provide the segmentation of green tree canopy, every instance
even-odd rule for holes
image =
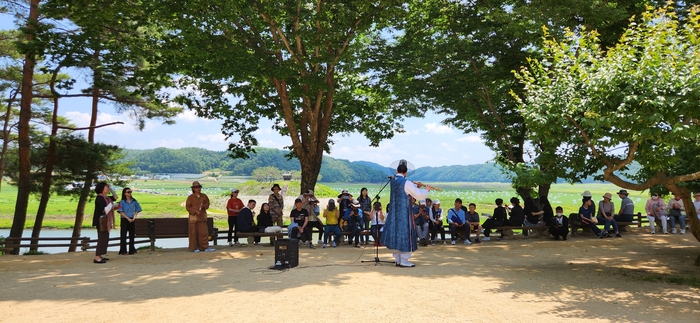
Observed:
[[[682,183],[700,179],[700,166],[685,164],[684,159],[697,159],[700,152],[698,145],[700,138],[700,40],[700,14],[698,6],[687,11],[681,21],[671,7],[644,13],[639,21],[632,23],[622,36],[616,46],[607,50],[601,46],[597,31],[582,30],[579,34],[569,31],[561,42],[547,37],[544,43],[544,55],[542,59],[531,60],[529,67],[516,74],[526,88],[522,99],[517,95],[521,112],[532,131],[530,135],[540,138],[557,138],[573,147],[584,146],[588,153],[575,159],[575,163],[569,165],[572,171],[585,175],[602,168],[605,179],[623,188],[642,190],[661,185],[674,192],[680,193],[686,205],[692,205],[689,193]],[[616,172],[625,170],[634,160],[642,166],[643,176],[636,177],[639,182],[624,180]],[[694,208],[686,207],[694,236],[700,241],[700,225]],[[573,154],[565,145],[559,147],[562,154]]]

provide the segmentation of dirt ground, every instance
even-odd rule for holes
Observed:
[[[273,322],[277,321],[332,322],[504,322],[594,321],[625,322],[699,322],[700,312],[700,269],[692,265],[700,250],[700,244],[690,235],[651,235],[639,231],[625,234],[623,238],[595,239],[589,236],[572,238],[568,241],[555,241],[543,238],[526,240],[492,241],[470,246],[461,244],[421,247],[411,260],[418,265],[414,268],[398,268],[391,264],[374,266],[374,247],[360,249],[345,245],[332,249],[300,249],[299,267],[284,272],[267,270],[274,262],[274,248],[269,246],[239,247],[218,246],[216,252],[195,254],[182,249],[172,249],[127,256],[110,255],[108,264],[92,264],[93,253],[71,253],[35,256],[0,256],[1,291],[0,296],[0,322],[204,322],[214,320],[224,322]],[[379,248],[379,259],[393,260],[386,248]]]

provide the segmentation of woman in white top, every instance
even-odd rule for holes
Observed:
[[[380,240],[381,232],[385,222],[385,216],[382,210],[382,206],[380,202],[375,202],[373,206],[372,210],[370,214],[371,232],[374,240],[374,246],[380,246]]]

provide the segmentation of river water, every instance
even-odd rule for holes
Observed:
[[[170,239],[157,239],[155,245],[162,248],[188,248],[188,238],[172,238]],[[72,230],[60,229],[42,229],[41,233],[41,237],[72,237]],[[48,253],[58,253],[67,252],[68,247],[45,247],[38,250]],[[81,237],[88,237],[91,239],[97,239],[97,234],[96,229],[83,229],[81,232]],[[8,237],[10,233],[10,230],[4,229],[0,229],[0,236]],[[118,246],[108,247],[108,252],[116,254],[119,250]],[[119,237],[119,230],[111,230],[110,237],[111,238]],[[23,233],[23,237],[31,237],[31,229],[25,229]],[[54,243],[59,244],[68,243],[68,241],[48,241],[43,243]],[[20,254],[21,254],[29,250],[29,248],[22,248]],[[136,245],[137,248],[141,246],[149,246],[149,243]],[[110,243],[118,243],[118,239],[117,241],[110,241]],[[88,252],[94,252],[94,249],[89,249]],[[148,238],[140,238],[136,240],[143,240]],[[80,251],[80,247],[78,247],[78,251]]]

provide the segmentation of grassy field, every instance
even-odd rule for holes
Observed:
[[[135,190],[134,197],[139,200],[144,210],[143,216],[174,217],[186,216],[184,203],[192,181],[137,180],[129,185]],[[430,198],[440,200],[443,208],[452,207],[455,198],[459,197],[466,203],[476,203],[478,212],[492,213],[495,198],[502,198],[506,201],[515,195],[514,190],[507,183],[429,183],[440,188],[443,192],[431,192]],[[204,185],[204,191],[212,200],[212,208],[209,213],[215,218],[215,222],[218,227],[224,227],[226,222],[224,207],[230,188],[235,187],[241,190],[241,197],[257,195],[269,194],[270,183],[260,183],[238,179],[217,180],[208,178],[198,180]],[[616,193],[619,188],[610,184],[557,184],[552,186],[550,200],[553,206],[563,206],[566,213],[576,212],[581,203],[581,193],[585,190],[590,190],[595,201],[601,200],[604,192]],[[78,201],[67,197],[54,196],[50,201],[43,224],[48,228],[69,228],[73,226]],[[316,190],[317,196],[322,199],[322,208],[326,205],[328,199],[336,196],[342,189],[347,189],[357,198],[362,187],[367,187],[370,196],[374,197],[381,188],[381,184],[332,183],[318,186]],[[12,186],[4,184],[0,193],[0,228],[10,228],[12,224],[17,190]],[[630,196],[635,203],[637,212],[643,212],[644,204],[648,196],[646,192],[631,192]],[[31,228],[34,224],[34,218],[38,205],[38,198],[31,196],[26,227]],[[89,202],[86,208],[86,219],[83,226],[90,226],[93,203]],[[382,204],[388,203],[389,189],[388,186],[380,195]],[[295,182],[287,183],[290,187],[289,194],[298,195],[300,190],[291,188],[299,185]],[[615,196],[613,200],[618,207],[619,199]]]

